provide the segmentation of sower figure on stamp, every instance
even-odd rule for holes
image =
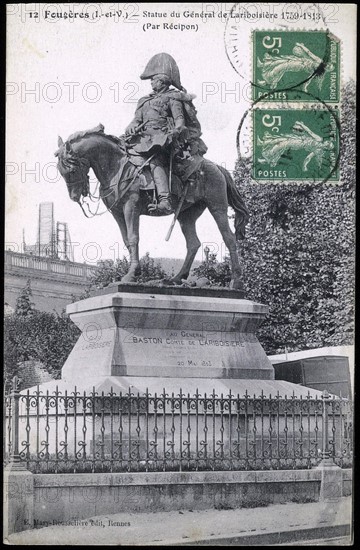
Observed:
[[[292,133],[280,134],[282,133],[272,134],[269,132],[265,132],[262,139],[258,136],[257,140],[257,144],[262,146],[262,158],[257,159],[259,163],[263,164],[267,163],[272,167],[276,166],[281,156],[289,149],[303,151],[308,153],[303,162],[302,168],[305,173],[308,169],[308,165],[312,159],[316,160],[319,168],[322,166],[325,151],[334,149],[334,143],[330,140],[325,140],[319,135],[314,132],[301,121],[296,121],[292,128]]]
[[[128,152],[131,162],[140,166],[148,159],[158,198],[158,203],[149,205],[149,210],[161,214],[168,214],[173,211],[170,198],[169,179],[169,171],[177,174],[184,183],[197,169],[207,148],[200,137],[201,130],[192,101],[195,96],[188,94],[181,84],[179,70],[175,61],[168,53],[160,53],[151,58],[140,78],[144,80],[151,79],[152,93],[140,99],[137,106],[134,118],[124,131],[128,137]]]

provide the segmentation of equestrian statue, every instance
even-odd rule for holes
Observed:
[[[193,102],[195,96],[188,93],[181,85],[179,69],[174,59],[168,53],[159,53],[151,58],[140,78],[150,80],[153,92],[139,100],[133,119],[120,137],[106,135],[102,123],[90,130],[73,133],[65,143],[59,137],[57,153],[59,171],[66,182],[70,198],[79,204],[87,217],[91,217],[89,205],[84,199],[102,201],[115,218],[130,256],[129,272],[122,278],[121,282],[135,282],[139,272],[139,227],[140,215],[161,216],[173,214],[173,220],[165,240],[169,240],[174,224],[178,220],[186,240],[187,252],[182,268],[168,283],[181,285],[189,275],[192,263],[201,244],[196,233],[195,222],[207,207],[216,222],[229,253],[232,273],[231,288],[242,288],[241,269],[237,252],[237,240],[245,238],[245,229],[248,219],[248,211],[228,171],[224,168],[204,158],[207,148],[201,137],[201,128]],[[99,183],[99,197],[91,193],[88,173],[91,167]],[[228,205],[235,210],[235,235],[230,228],[228,218]]]

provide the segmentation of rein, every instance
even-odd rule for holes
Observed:
[[[112,188],[118,185],[119,182],[114,183],[107,188],[111,190],[107,194],[102,197],[93,195],[90,190],[89,179],[86,174],[88,185],[84,196],[89,196],[92,203],[97,202],[96,212],[91,212],[89,204],[83,201],[82,202],[78,201],[78,205],[79,204],[83,213],[86,218],[90,219],[94,217],[103,215],[112,210],[119,201],[120,197],[114,200],[113,204],[109,207],[103,212],[98,213],[100,203],[100,199],[105,200],[112,192]],[[149,164],[152,159],[155,155],[154,153],[136,170],[134,176],[125,179],[124,182],[131,181],[125,188],[122,193],[122,196],[127,192],[133,183],[146,165]],[[88,211],[91,215],[89,216],[84,209],[83,205],[87,205]],[[96,185],[95,194],[99,185],[99,180]]]

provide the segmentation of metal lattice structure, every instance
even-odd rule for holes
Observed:
[[[23,229],[23,248],[24,252],[36,255],[36,256],[69,261],[74,261],[74,257],[70,234],[67,222],[57,222],[55,227],[54,212],[54,203],[50,202],[39,203],[37,236],[35,245],[25,245],[25,235]]]
[[[67,222],[56,222],[56,243],[57,255],[59,259],[63,260],[74,261],[73,248],[71,245],[71,240]]]
[[[37,255],[51,257],[55,257],[56,251],[54,229],[54,204],[51,202],[46,202],[44,203],[40,203],[39,208],[38,229],[37,233],[36,250]]]
[[[352,462],[352,406],[349,401],[330,396],[325,391],[320,398],[306,398],[239,395],[196,394],[160,394],[106,393],[70,391],[60,392],[29,391],[20,393],[18,380],[15,376],[12,390],[6,399],[6,425],[7,453],[10,461],[24,462],[27,468],[35,473],[108,471],[112,472],[165,471],[308,469],[317,466],[322,459],[327,458],[342,467],[348,467]]]

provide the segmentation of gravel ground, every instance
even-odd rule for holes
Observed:
[[[69,545],[73,544],[96,545],[150,545],[181,544],[203,539],[213,539],[238,535],[248,535],[294,531],[316,527],[351,524],[351,497],[345,497],[336,502],[299,504],[295,503],[278,504],[252,509],[190,511],[192,510],[149,513],[125,513],[100,516],[82,521],[82,525],[71,526],[59,525],[40,528],[11,535],[6,542],[12,545],[16,544],[25,545],[35,544],[40,545]]]

